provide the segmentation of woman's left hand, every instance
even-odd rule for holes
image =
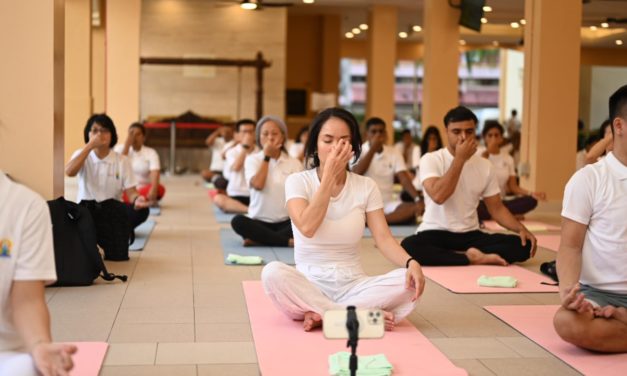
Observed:
[[[425,279],[420,265],[416,260],[412,260],[409,264],[406,274],[406,282],[405,287],[408,289],[415,289],[415,294],[412,298],[412,301],[416,301],[422,294],[424,290],[425,284]]]

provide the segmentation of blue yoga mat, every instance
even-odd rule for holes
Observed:
[[[414,234],[417,228],[417,225],[411,225],[413,226],[404,225],[396,226],[392,225],[394,226],[389,226],[393,236],[396,237],[407,237]],[[372,237],[372,234],[370,230],[366,227],[364,231],[364,237],[368,237],[368,238]]]
[[[129,247],[129,251],[141,251],[145,247],[149,237],[155,226],[156,222],[152,220],[147,220],[135,229],[135,239],[133,243]]]
[[[214,215],[217,223],[230,223],[232,219],[236,214],[230,213],[226,213],[224,212],[216,206],[215,205],[213,206],[214,210]]]
[[[231,253],[246,256],[259,256],[263,258],[263,263],[266,264],[272,261],[280,261],[294,266],[294,249],[289,247],[274,247],[260,246],[244,247],[242,244],[244,240],[231,229],[224,228],[220,230],[220,238],[224,259],[224,263],[228,265],[240,265],[231,263],[225,260],[230,252]]]
[[[149,212],[151,216],[160,216],[161,214],[161,208],[158,206],[154,207],[150,207],[149,209]]]

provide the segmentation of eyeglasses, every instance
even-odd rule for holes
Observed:
[[[90,131],[90,133],[98,133],[105,134],[110,133],[110,130],[106,128],[100,128],[92,127]]]

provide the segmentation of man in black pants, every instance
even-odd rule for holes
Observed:
[[[437,151],[424,155],[420,163],[420,178],[424,188],[426,209],[416,234],[404,239],[401,244],[406,251],[422,265],[455,265],[486,264],[507,265],[514,262],[522,262],[535,255],[536,249],[536,239],[508,210],[502,203],[498,183],[494,175],[494,169],[489,161],[476,155],[477,143],[475,135],[477,122],[476,116],[467,108],[460,106],[449,111],[444,118],[448,140],[448,146]],[[480,231],[476,209],[482,197],[491,217],[502,226],[519,234],[518,236],[505,234],[490,234]]]

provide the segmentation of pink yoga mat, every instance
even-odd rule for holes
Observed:
[[[108,343],[102,342],[72,342],[79,348],[73,356],[74,367],[70,373],[73,376],[97,376],[100,372],[108,347]]]
[[[553,231],[559,231],[561,226],[557,226],[544,223],[537,221],[525,220],[521,222],[532,232]],[[505,231],[505,229],[494,221],[490,220],[483,222],[486,229],[494,231]]]
[[[627,374],[627,354],[600,354],[581,349],[562,340],[555,331],[553,325],[553,317],[559,306],[553,305],[534,306],[524,305],[514,306],[489,306],[484,308],[491,313],[569,365],[585,375],[619,376]]]
[[[536,236],[538,242],[538,246],[554,251],[558,252],[561,236],[559,235],[540,235]]]
[[[472,265],[468,266],[438,266],[422,267],[425,276],[453,292],[458,293],[518,293],[541,292],[558,292],[558,287],[541,284],[541,282],[545,282],[554,283],[551,279],[535,273],[521,267],[515,265],[505,266],[483,265]],[[496,276],[512,276],[518,280],[518,285],[514,288],[481,287],[477,283],[477,279],[482,275],[493,277]]]
[[[260,281],[244,281],[243,285],[261,374],[274,376],[289,375],[313,375],[317,376],[328,375],[328,356],[339,351],[347,351],[346,340],[326,340],[319,329],[309,333],[303,331],[301,322],[291,320],[277,309],[265,294]],[[393,332],[386,332],[382,339],[360,340],[357,349],[357,356],[384,353],[394,368],[393,375],[467,375],[466,371],[455,366],[410,323],[406,319]]]

